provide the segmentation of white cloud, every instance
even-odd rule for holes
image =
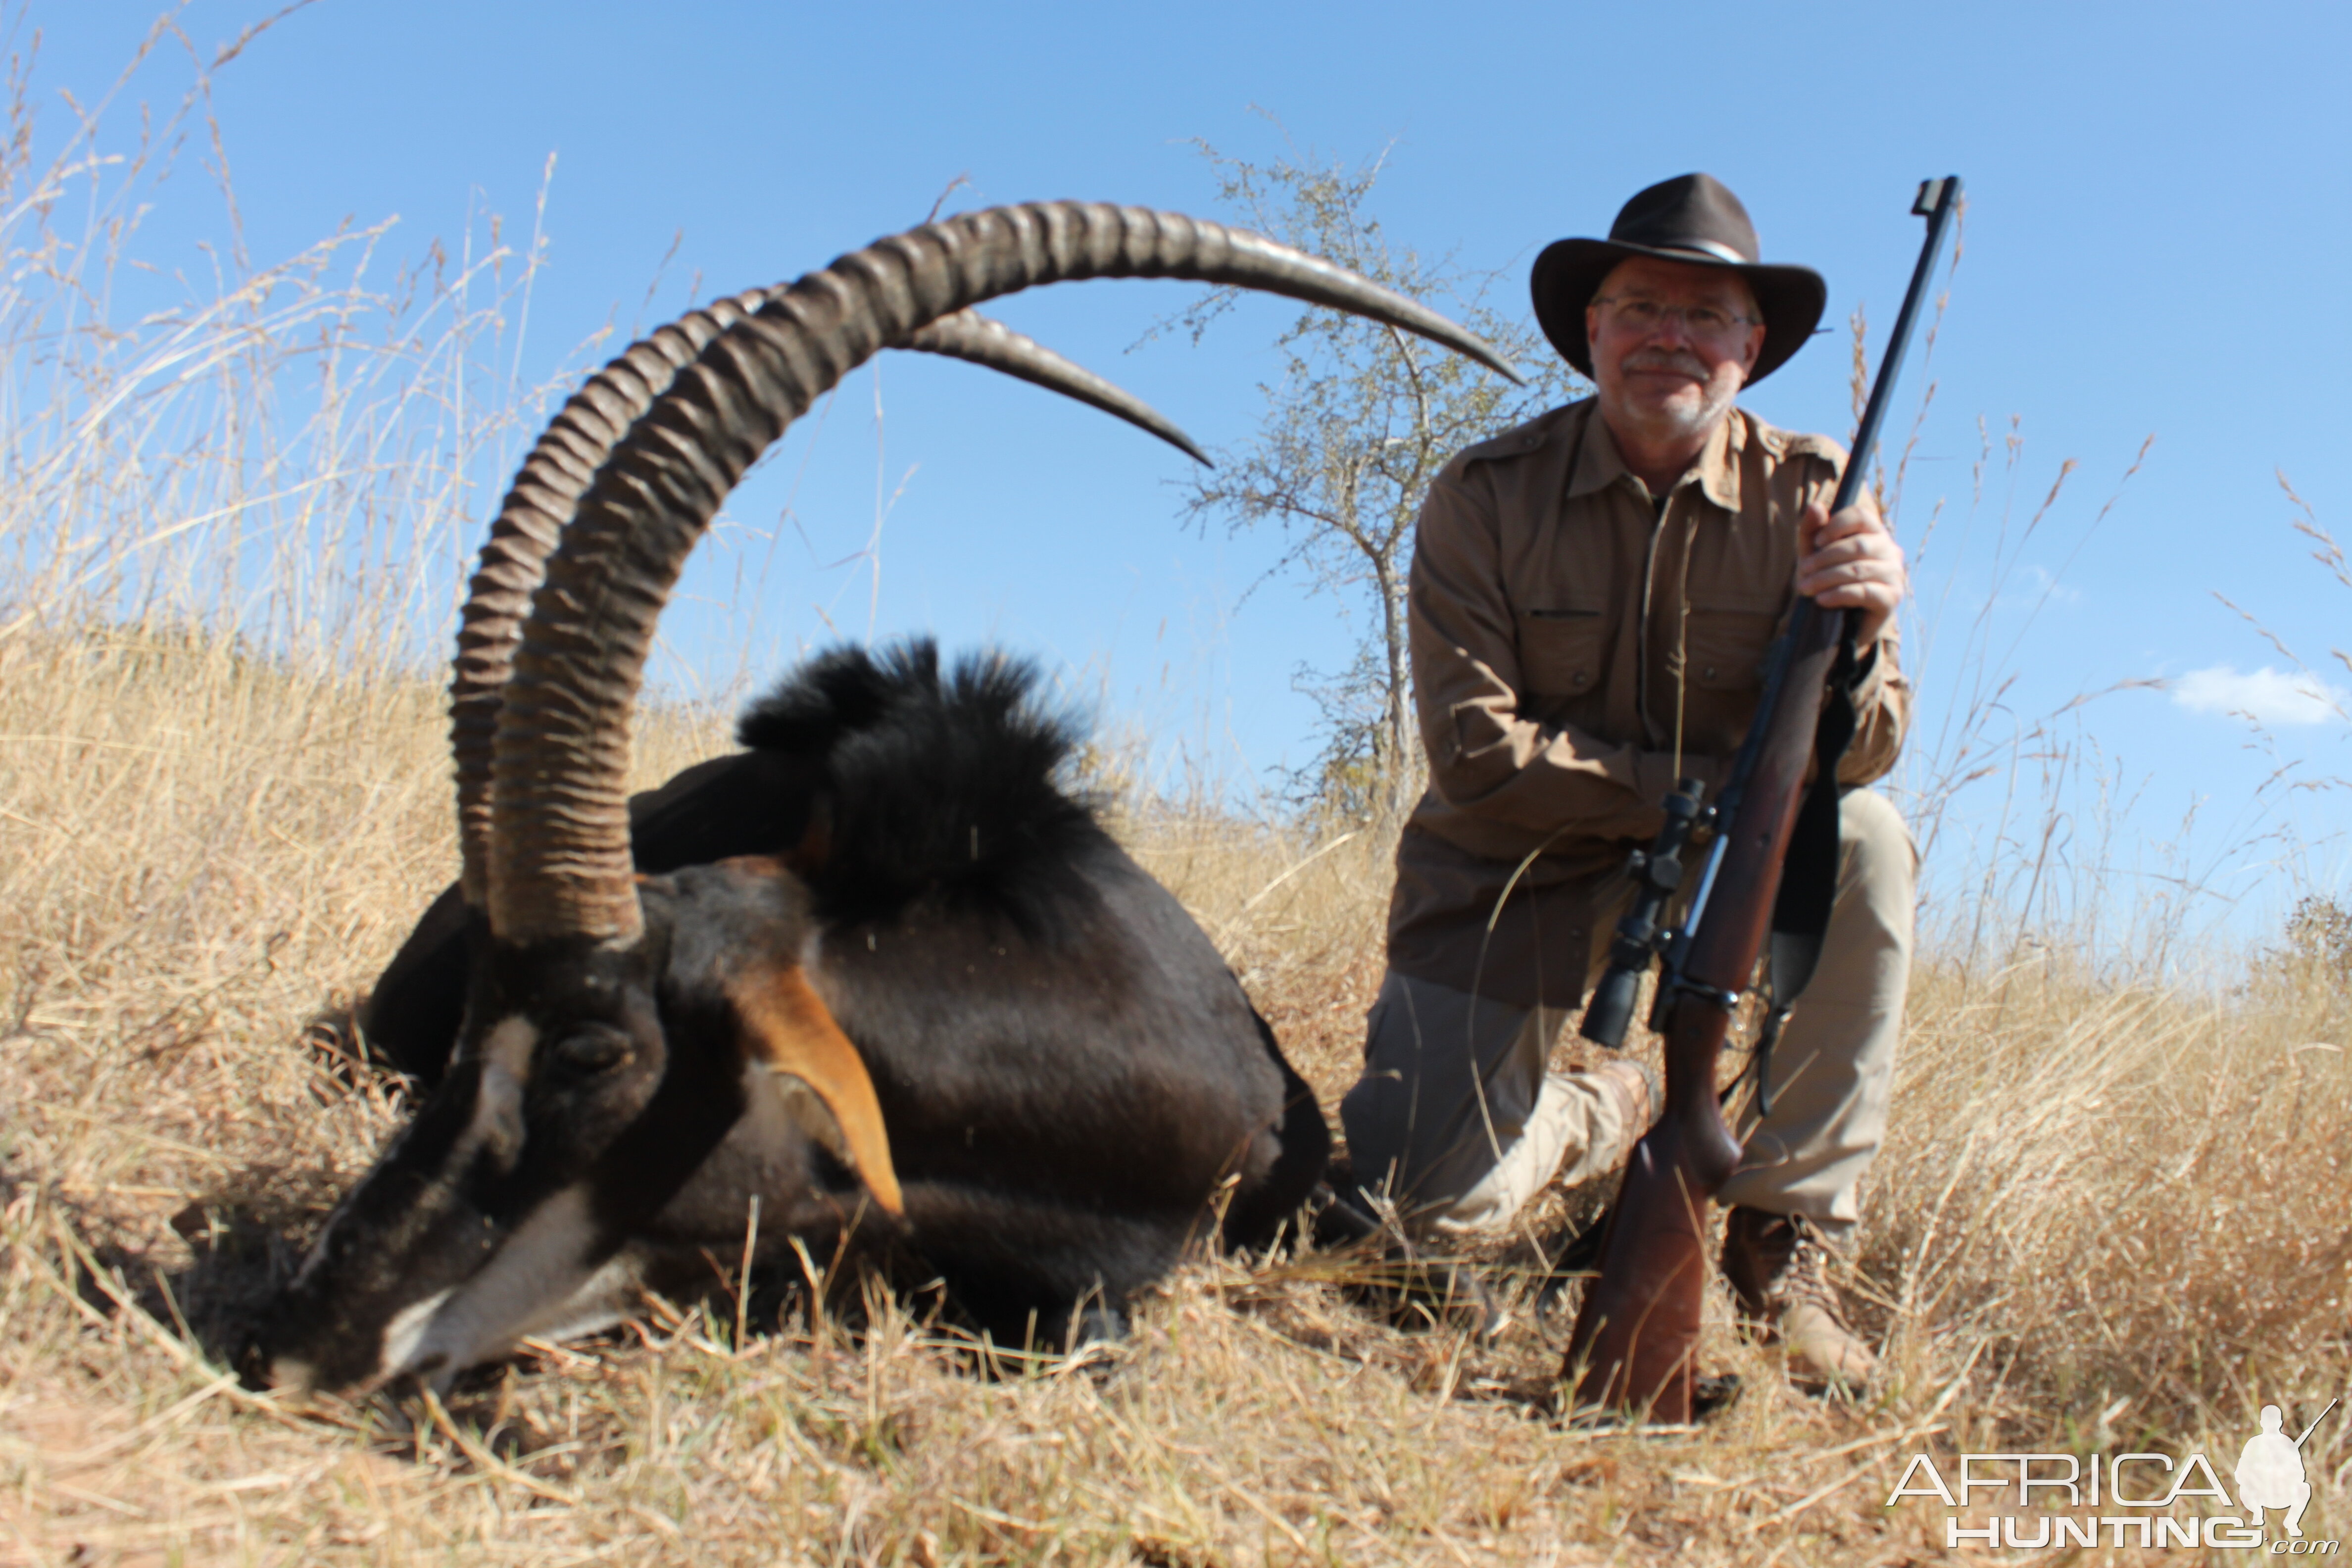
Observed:
[[[2308,674],[2277,671],[2267,666],[2244,675],[2227,664],[2186,673],[2170,683],[2174,700],[2190,711],[2238,715],[2267,726],[2306,726],[2343,721],[2352,706],[2352,694]]]

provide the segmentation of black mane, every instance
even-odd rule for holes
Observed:
[[[832,921],[887,920],[920,901],[1000,913],[1034,936],[1055,930],[1072,899],[1088,897],[1076,868],[1108,840],[1088,807],[1064,791],[1056,778],[1078,744],[1074,724],[1038,700],[1039,671],[1032,662],[993,652],[962,656],[943,678],[935,642],[913,637],[874,653],[848,645],[811,658],[743,713],[737,737],[749,749],[788,752],[821,764],[830,809],[829,848],[820,864],[803,872],[823,917]]]

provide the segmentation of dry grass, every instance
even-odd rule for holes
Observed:
[[[1525,1313],[1490,1346],[1449,1328],[1405,1333],[1351,1304],[1318,1261],[1197,1260],[1140,1309],[1135,1337],[1101,1365],[973,1369],[968,1348],[887,1306],[857,1338],[792,1309],[738,1348],[727,1301],[657,1313],[625,1340],[544,1353],[468,1388],[448,1412],[255,1398],[221,1372],[236,1326],[398,1117],[376,1088],[347,1089],[301,1047],[306,1020],[366,980],[451,869],[438,694],[421,679],[310,678],[205,638],[117,629],[0,641],[0,1563],[790,1561],[900,1563],[1675,1561],[1890,1562],[1941,1555],[1940,1511],[1879,1506],[1910,1451],[2148,1445],[2233,1453],[2264,1399],[2314,1411],[2352,1372],[2343,1331],[2347,1205],[2338,1163],[2352,1120],[2342,1043],[2346,1009],[2326,974],[2276,966],[2247,994],[2219,999],[2111,986],[2046,952],[1975,978],[1931,967],[1920,984],[1891,1143],[1872,1186],[1860,1284],[1896,1375],[1859,1408],[1805,1397],[1718,1321],[1707,1359],[1747,1380],[1739,1401],[1698,1432],[1642,1438],[1563,1430],[1548,1407],[1561,1323]],[[1375,964],[1384,873],[1378,844],[1352,839],[1307,853],[1270,830],[1139,813],[1127,830],[1239,963],[1328,1104],[1346,1085]],[[640,747],[648,780],[722,742],[718,724],[659,724]],[[2324,1426],[2326,1475],[2352,1450]]]
[[[655,1308],[632,1335],[541,1352],[466,1386],[449,1408],[310,1403],[244,1393],[222,1368],[239,1327],[401,1116],[384,1088],[329,1072],[305,1038],[376,971],[454,865],[438,681],[415,673],[446,640],[462,524],[480,516],[539,401],[504,378],[531,263],[485,243],[446,267],[368,286],[372,235],[343,236],[279,268],[228,267],[214,294],[113,322],[93,318],[183,126],[201,128],[201,89],[129,163],[97,163],[89,136],[0,138],[0,1563],[783,1562],[883,1563],[1903,1563],[1943,1557],[1940,1510],[1880,1506],[1911,1451],[2153,1447],[2233,1455],[2265,1400],[2305,1417],[2352,1376],[2346,1316],[2347,992],[2340,964],[2273,963],[2227,995],[2143,985],[2068,952],[2019,943],[2005,968],[1924,962],[1888,1148],[1870,1186],[1854,1292],[1891,1375],[1858,1405],[1803,1396],[1715,1310],[1706,1360],[1744,1379],[1738,1400],[1697,1431],[1637,1436],[1564,1429],[1550,1414],[1563,1324],[1517,1299],[1512,1328],[1487,1345],[1446,1324],[1408,1333],[1354,1305],[1330,1259],[1195,1259],[1139,1308],[1133,1337],[1097,1363],[974,1365],[971,1347],[884,1301],[854,1338],[759,1279],[741,1341],[730,1300]],[[1329,1110],[1353,1076],[1387,890],[1384,845],[1369,836],[1307,844],[1279,829],[1146,805],[1125,810],[1121,829],[1227,951]],[[684,711],[647,721],[637,759],[647,783],[725,743],[719,717]],[[2338,1530],[2348,1423],[2315,1436],[2313,1535]],[[1524,1242],[1485,1259],[1509,1292]]]

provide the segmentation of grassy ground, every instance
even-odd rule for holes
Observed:
[[[1140,1307],[1134,1338],[1096,1363],[973,1366],[968,1346],[882,1302],[859,1337],[756,1293],[743,1339],[729,1301],[655,1310],[628,1335],[542,1353],[462,1389],[448,1409],[310,1404],[245,1394],[222,1369],[229,1337],[399,1117],[384,1092],[321,1071],[304,1031],[365,983],[453,867],[437,692],[415,682],[310,679],[213,642],[155,634],[15,632],[0,642],[0,1563],[800,1562],[824,1563],[1902,1563],[1945,1556],[1940,1506],[1883,1503],[1911,1453],[2004,1450],[2204,1450],[2224,1473],[2268,1401],[2298,1427],[2347,1382],[2344,1155],[2352,1119],[2340,977],[2279,960],[2231,996],[2135,989],[2034,947],[1998,972],[1924,966],[1886,1152],[1874,1175],[1853,1292],[1891,1375],[1858,1405],[1804,1396],[1714,1308],[1706,1363],[1744,1379],[1738,1401],[1696,1431],[1638,1436],[1563,1429],[1549,1405],[1564,1322],[1528,1308],[1490,1345],[1450,1326],[1405,1332],[1350,1303],[1328,1261],[1197,1259]],[[1234,957],[1329,1110],[1349,1079],[1376,968],[1385,871],[1375,842],[1308,845],[1206,817],[1141,814],[1126,831]],[[2310,1442],[2314,1537],[2336,1532],[2347,1424],[2331,1417]],[[648,780],[724,743],[723,726],[677,719],[648,728],[639,752]],[[1489,1259],[1507,1288],[1532,1254],[1518,1244]]]

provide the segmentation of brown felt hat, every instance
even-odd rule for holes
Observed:
[[[1605,277],[1622,260],[1636,256],[1725,268],[1747,279],[1766,322],[1766,339],[1747,384],[1759,382],[1790,358],[1813,332],[1826,304],[1826,283],[1809,267],[1762,264],[1753,225],[1738,197],[1714,177],[1702,173],[1681,175],[1642,190],[1621,209],[1607,239],[1569,238],[1549,245],[1535,262],[1530,283],[1536,316],[1548,338],[1570,363],[1588,377],[1593,373],[1584,310]]]

